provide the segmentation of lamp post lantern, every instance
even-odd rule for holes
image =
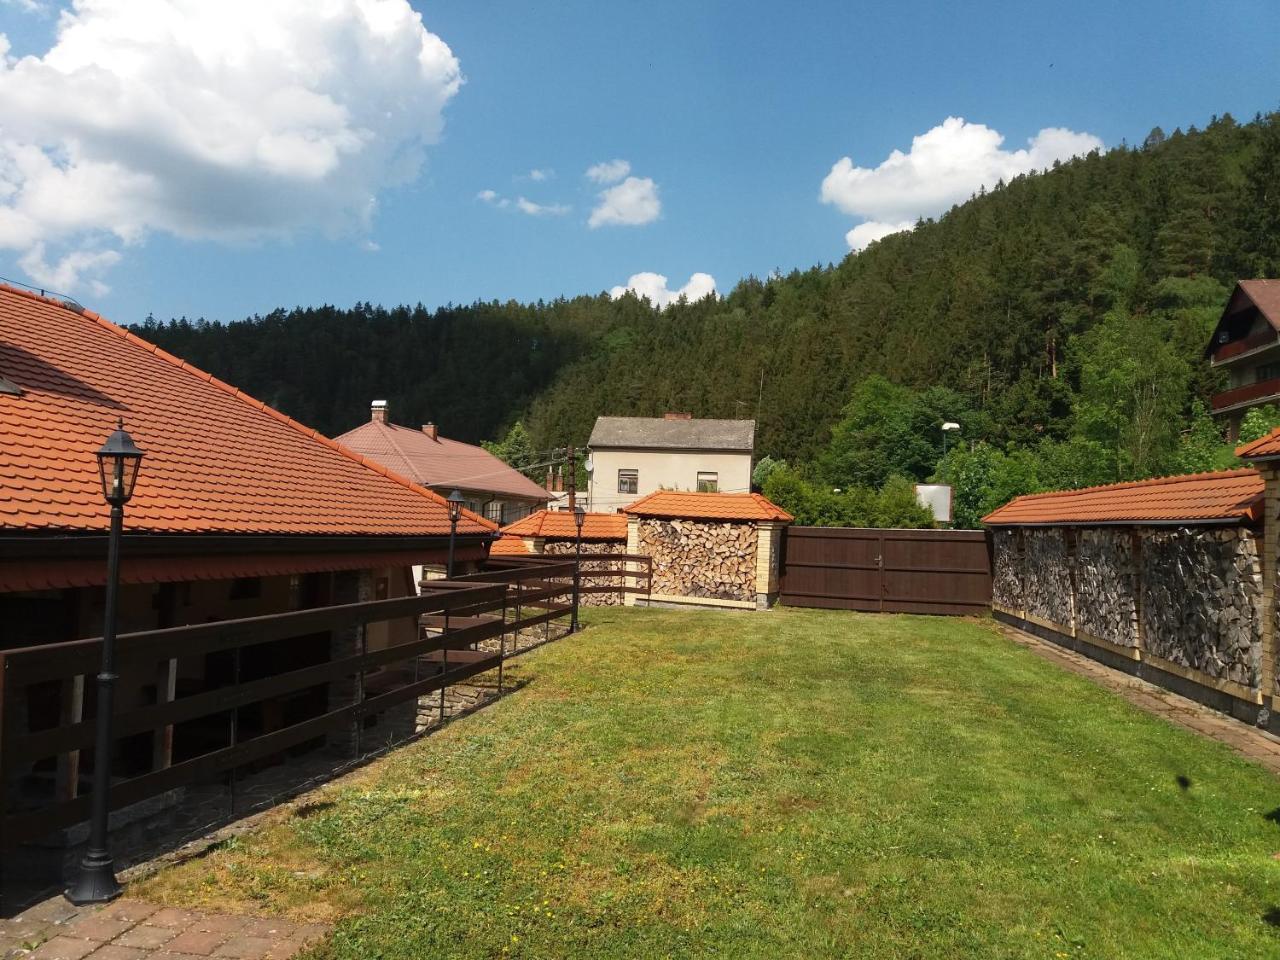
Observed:
[[[456,532],[457,527],[465,500],[459,490],[455,489],[447,496],[450,524],[450,530],[446,574],[447,579],[452,579],[454,572],[454,555]]]
[[[582,504],[578,503],[574,510],[574,519],[576,530],[574,578],[573,583],[573,597],[571,623],[571,632],[576,632],[579,626],[580,583],[581,577],[580,569],[581,557],[582,532],[585,518],[585,512]]]
[[[953,432],[958,432],[960,429],[960,424],[953,422],[944,422],[941,427],[942,433],[942,455],[944,459],[947,452],[947,447],[948,433]]]
[[[90,830],[88,844],[75,881],[66,892],[66,898],[76,905],[111,901],[122,892],[107,845],[111,759],[114,685],[117,678],[114,672],[120,543],[122,534],[124,505],[132,498],[143,453],[119,422],[97,454],[100,480],[104,498],[111,508],[101,662],[97,683],[96,728]]]

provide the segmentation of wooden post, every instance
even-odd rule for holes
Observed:
[[[1258,466],[1264,480],[1263,534],[1261,550],[1262,592],[1261,683],[1262,702],[1272,710],[1276,707],[1275,689],[1277,672],[1276,625],[1277,612],[1276,605],[1277,548],[1280,541],[1280,470],[1272,464]]]
[[[58,800],[72,800],[78,796],[79,783],[80,751],[77,749],[58,754],[56,761],[55,786],[55,795]],[[65,726],[80,723],[83,717],[84,674],[71,677],[60,681],[60,701],[59,724]]]
[[[1136,527],[1131,529],[1131,558],[1135,612],[1135,641],[1140,660],[1145,649],[1144,608],[1145,580],[1143,576],[1142,537],[1141,531]]]
[[[152,770],[168,769],[172,762],[174,727],[170,724],[156,730],[153,742],[153,753]],[[176,696],[177,658],[161,661],[158,666],[157,675],[157,703],[172,703]]]

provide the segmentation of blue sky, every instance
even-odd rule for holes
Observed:
[[[642,271],[664,274],[673,290],[701,271],[726,292],[742,276],[837,261],[851,249],[845,235],[863,219],[891,224],[926,212],[936,163],[910,172],[906,182],[883,177],[822,185],[835,164],[848,155],[854,168],[873,168],[952,116],[1003,134],[1003,152],[1023,149],[1043,128],[1063,128],[1111,146],[1141,140],[1150,128],[1197,125],[1224,111],[1243,119],[1280,107],[1280,4],[1267,0],[1215,2],[939,3],[532,3],[452,1],[415,5],[425,29],[448,45],[465,81],[442,99],[442,128],[428,133],[417,173],[401,184],[384,165],[357,173],[373,185],[377,210],[355,225],[340,184],[313,196],[301,187],[282,201],[279,229],[257,174],[220,178],[182,157],[163,167],[166,190],[126,192],[82,219],[51,200],[6,233],[0,216],[0,275],[31,281],[32,245],[43,244],[40,277],[66,278],[79,298],[119,322],[180,315],[226,320],[294,304],[551,298],[612,289]],[[63,138],[86,122],[64,82],[18,74],[18,57],[45,55],[56,42],[54,5],[32,0],[0,0],[0,30],[10,41],[9,66],[0,73],[0,137],[35,146],[60,163]],[[652,181],[662,212],[648,223],[587,226],[601,192],[618,183],[593,183],[587,167],[617,158],[628,162],[632,178]],[[352,64],[352,86],[369,91],[360,102],[394,110],[398,62],[385,52]],[[116,36],[137,31],[122,0],[87,0],[81,16],[96,18],[85,58],[103,57]],[[153,172],[146,125],[107,137],[95,128],[95,159]],[[267,84],[232,84],[253,113]],[[432,113],[438,84],[408,106],[416,117]],[[516,208],[519,199],[568,211],[529,215]],[[934,160],[944,164],[955,140],[939,137]],[[422,131],[410,124],[387,128],[410,142]],[[4,212],[4,152],[0,148],[0,215]],[[323,37],[314,41],[321,57],[338,47]],[[555,172],[540,181],[527,178],[534,169]],[[83,255],[56,272],[55,259]],[[83,207],[99,202],[90,182]],[[113,215],[133,225],[117,235]],[[163,100],[167,85],[147,83]]]

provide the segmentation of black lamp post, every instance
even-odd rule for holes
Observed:
[[[101,665],[97,680],[98,689],[90,835],[77,879],[66,893],[66,898],[76,905],[111,901],[122,892],[114,873],[113,860],[107,848],[114,686],[117,678],[114,671],[120,543],[123,523],[123,508],[132,496],[143,454],[124,429],[121,420],[97,454],[100,477],[104,498],[111,508]]]
[[[582,533],[585,516],[585,511],[579,502],[574,509],[574,520],[576,529],[575,560],[573,588],[573,599],[571,623],[571,632],[576,632],[579,627],[580,584],[581,574],[580,570],[581,558]]]
[[[459,490],[454,489],[446,499],[448,504],[450,524],[450,533],[446,574],[448,579],[452,579],[454,572],[454,554],[456,531],[465,500]]]

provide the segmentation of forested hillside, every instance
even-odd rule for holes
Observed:
[[[1201,352],[1236,277],[1280,275],[1280,114],[1243,124],[1217,117],[1203,130],[1152,132],[1140,146],[1119,148],[1013,181],[834,265],[741,282],[723,298],[653,310],[646,301],[600,295],[531,305],[486,303],[438,308],[307,308],[227,324],[147,321],[141,334],[329,434],[339,433],[365,418],[369,399],[387,397],[399,422],[437,421],[446,434],[467,440],[496,439],[521,418],[536,450],[585,441],[597,414],[656,414],[676,408],[704,416],[758,418],[757,454],[792,464],[792,486],[879,486],[896,473],[917,479],[980,472],[983,503],[1012,489],[1103,481],[1216,463],[1222,446],[1199,407],[1218,386]],[[952,455],[940,465],[942,420],[963,425]]]

